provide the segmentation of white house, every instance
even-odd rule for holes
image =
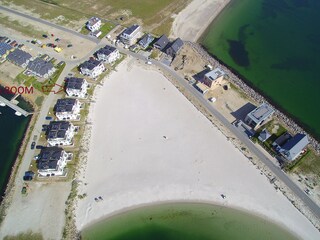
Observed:
[[[249,125],[254,129],[256,129],[258,128],[270,120],[274,112],[274,110],[272,107],[265,103],[262,104],[249,113],[247,115],[245,118],[245,122]]]
[[[88,28],[91,32],[95,32],[99,30],[101,26],[101,20],[97,17],[91,17],[87,22],[86,24],[87,30]]]
[[[58,120],[79,120],[80,118],[80,108],[81,104],[78,99],[71,99],[65,98],[67,99],[58,99],[56,104],[55,107],[55,113]]]
[[[134,44],[136,41],[140,36],[141,32],[141,27],[139,25],[135,24],[127,28],[122,32],[120,36],[120,40],[125,44],[130,45]]]
[[[114,47],[106,45],[106,46],[100,49],[96,52],[97,59],[105,62],[110,64],[114,62],[121,57],[120,56],[119,50]]]
[[[64,146],[73,144],[73,139],[75,131],[75,128],[73,124],[69,122],[65,121],[51,121],[50,124],[48,128],[47,135],[47,139],[49,146],[55,146],[64,145]]]
[[[71,77],[66,79],[66,92],[68,96],[73,97],[85,98],[87,93],[88,84],[86,80],[82,78]]]
[[[93,59],[91,59],[81,64],[80,69],[81,73],[84,75],[88,76],[92,78],[95,78],[101,74],[105,69],[105,68],[102,61],[100,61]]]
[[[38,168],[38,173],[42,176],[59,176],[63,175],[64,169],[67,164],[67,160],[69,156],[69,154],[65,152],[62,148],[54,147],[46,147],[48,148],[43,148],[40,153],[37,166]]]

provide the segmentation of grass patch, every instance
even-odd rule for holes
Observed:
[[[165,34],[168,36],[170,35],[171,30],[174,18],[173,20],[173,18],[169,18],[167,19],[158,27],[152,30],[152,34],[153,33],[160,36],[160,35]]]
[[[83,26],[81,30],[80,29],[80,33],[84,35],[87,35],[91,32],[85,27],[87,26]]]
[[[107,35],[116,25],[110,22],[105,22],[107,23],[104,23],[100,29],[101,33],[101,36],[100,34],[99,39],[101,39]]]
[[[30,231],[29,231],[25,233],[21,233],[17,235],[13,236],[8,236],[4,237],[4,240],[42,240],[44,239],[42,235],[40,234],[42,233],[34,233]]]
[[[313,174],[319,177],[320,177],[320,156],[316,155],[314,151],[310,150],[308,150],[308,151],[294,166],[290,168],[291,172],[293,170],[297,170],[305,174]]]
[[[29,76],[25,75],[22,71],[22,73],[18,74],[14,80],[14,82],[16,82],[20,84],[23,84],[28,87],[32,85],[33,83],[34,82],[38,80],[33,76]]]
[[[44,96],[38,96],[35,101],[35,103],[39,108],[41,106],[44,99]]]
[[[6,17],[1,14],[0,13],[1,20],[0,24],[7,28],[15,30],[27,36],[29,36],[33,38],[38,38],[42,36],[42,34],[48,34],[45,32],[36,30],[32,25],[27,24],[23,24],[20,22],[16,20],[11,20],[7,17]]]

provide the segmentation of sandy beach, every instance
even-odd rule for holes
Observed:
[[[96,102],[92,105],[89,116],[89,121],[93,123],[86,164],[80,178],[79,194],[88,194],[85,198],[79,199],[76,208],[76,226],[80,230],[98,220],[112,215],[120,211],[147,204],[154,204],[166,201],[185,201],[204,202],[242,209],[269,219],[289,229],[304,239],[317,239],[320,235],[310,222],[278,191],[270,183],[240,151],[234,147],[218,129],[214,126],[161,74],[154,70],[147,70],[136,64],[132,60],[127,60],[118,67],[117,72],[111,74],[102,87],[97,90],[95,96]],[[98,202],[93,199],[100,196],[104,199]],[[220,194],[225,194],[228,198],[222,199]]]
[[[190,41],[194,42],[198,40],[203,33],[210,24],[230,1],[231,0],[193,0],[190,4],[177,15],[174,20],[172,27],[172,32],[170,37],[175,38],[179,37],[185,41]]]

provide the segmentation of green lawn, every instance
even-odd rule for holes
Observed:
[[[104,23],[100,29],[101,33],[102,34],[98,37],[101,39],[107,35],[116,25],[110,22],[105,22],[107,23]]]

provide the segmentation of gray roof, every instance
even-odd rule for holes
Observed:
[[[73,108],[76,103],[76,99],[65,98],[63,99],[58,99],[56,105],[55,104],[56,112],[72,112],[72,110]]]
[[[290,160],[294,160],[307,145],[308,145],[309,141],[306,135],[304,134],[296,134],[296,135],[287,141],[282,147],[283,153],[289,161]]]
[[[162,35],[154,44],[154,46],[155,46],[161,50],[161,51],[165,49],[165,48],[169,42],[169,40],[166,35]]]
[[[28,53],[19,49],[15,49],[14,51],[9,53],[7,57],[7,59],[15,64],[20,66],[24,64],[33,57]]]
[[[0,56],[4,55],[5,53],[6,55],[6,52],[12,49],[12,46],[6,43],[2,42],[0,42]]]
[[[269,117],[274,113],[274,109],[272,107],[265,103],[264,103],[252,111],[248,114],[248,117],[250,117],[250,119],[256,123],[259,123],[265,120]]]
[[[131,35],[134,31],[140,27],[139,25],[135,24],[125,29],[122,34],[124,34]]]
[[[43,59],[39,57],[34,60],[29,62],[27,67],[30,71],[34,72],[38,75],[40,76],[44,76],[44,75],[49,73],[54,67],[54,65],[50,62],[48,62]]]
[[[43,170],[51,169],[55,169],[57,168],[57,164],[63,154],[63,149],[58,147],[46,147],[41,150],[38,161],[38,169]]]
[[[81,68],[86,69],[92,70],[93,69],[98,66],[98,65],[102,62],[94,59],[89,59],[89,60],[84,62],[81,66]]]
[[[183,42],[180,38],[177,38],[174,42],[173,41],[169,47],[168,47],[166,51],[168,52],[166,53],[172,56],[177,54],[178,52],[182,47],[184,43]]]
[[[83,85],[85,80],[82,78],[71,77],[66,79],[66,88],[69,89],[75,89],[79,90],[82,89],[82,85]]]
[[[205,74],[205,77],[211,80],[212,81],[213,81],[222,76],[226,75],[224,71],[220,68],[215,68],[215,69]]]
[[[154,40],[154,37],[150,34],[145,34],[141,39],[140,38],[139,45],[145,48],[146,47]]]
[[[270,138],[271,136],[271,135],[268,131],[267,129],[263,129],[259,135],[258,139],[263,142]]]
[[[48,129],[47,133],[47,137],[48,139],[65,138],[66,133],[68,129],[69,129],[71,125],[69,122],[65,121],[52,121],[49,126]]]
[[[92,17],[87,21],[87,25],[90,26],[92,26],[101,20],[97,17]]]
[[[105,55],[107,56],[116,51],[118,50],[116,48],[112,46],[106,45],[106,46],[100,49],[96,52],[96,55],[101,54]]]

